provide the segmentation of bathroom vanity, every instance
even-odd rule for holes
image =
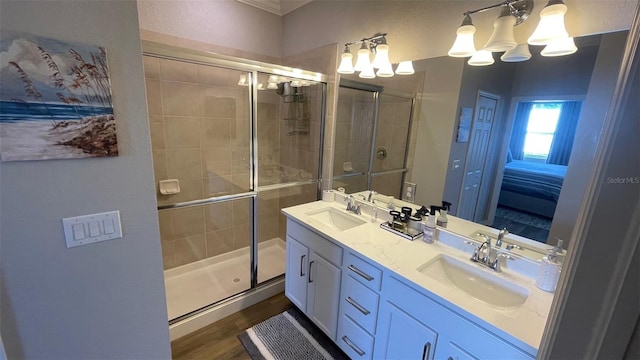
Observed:
[[[319,201],[282,209],[287,218],[287,257],[285,295],[349,356],[354,359],[388,358],[455,359],[535,359],[554,294],[539,290],[535,285],[535,272],[538,260],[518,255],[504,256],[500,273],[469,260],[477,240],[472,236],[480,226],[451,217],[448,229],[440,229],[439,240],[430,245],[419,239],[411,241],[379,227],[386,219],[384,213],[375,221],[370,221],[370,205],[361,202],[362,215],[346,211],[346,198],[336,194],[334,202]],[[450,230],[458,230],[469,237]],[[484,231],[496,230],[482,227]]]

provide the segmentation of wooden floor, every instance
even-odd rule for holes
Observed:
[[[293,306],[283,293],[277,295],[229,316],[193,333],[173,341],[171,345],[173,359],[250,359],[236,336],[248,328],[288,309]]]

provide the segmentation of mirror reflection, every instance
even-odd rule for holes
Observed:
[[[390,78],[361,79],[354,75],[341,75],[337,117],[333,188],[344,187],[348,193],[372,190],[420,205],[440,205],[443,200],[452,202],[450,213],[456,217],[498,229],[507,228],[510,233],[542,243],[556,244],[556,239],[549,239],[549,233],[561,192],[565,185],[564,178],[574,146],[576,130],[580,123],[581,110],[590,88],[598,85],[590,81],[598,56],[622,56],[623,47],[613,54],[608,46],[605,54],[599,50],[606,36],[593,35],[575,39],[578,49],[575,54],[559,57],[541,57],[538,51],[532,51],[533,57],[526,62],[506,63],[497,60],[492,66],[476,67],[466,65],[466,59],[443,57],[414,61],[415,74]],[[380,101],[387,94],[401,93],[404,100],[413,102],[411,108]]]

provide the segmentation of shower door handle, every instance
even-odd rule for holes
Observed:
[[[307,255],[302,255],[300,259],[300,276],[303,277],[305,276],[304,271],[303,273],[304,267],[304,260],[306,256]]]
[[[308,282],[311,283],[313,282],[311,275],[312,266],[315,261],[314,259],[314,261],[310,261],[309,265],[308,278]]]

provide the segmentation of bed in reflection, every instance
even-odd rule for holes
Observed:
[[[512,160],[506,164],[503,178],[499,200],[499,205],[551,218],[553,217],[566,172],[567,166],[519,160]]]

